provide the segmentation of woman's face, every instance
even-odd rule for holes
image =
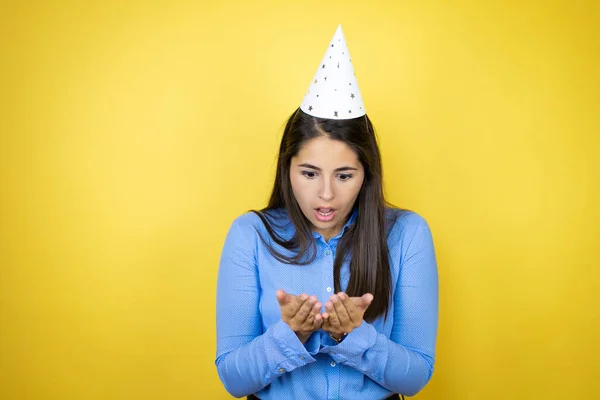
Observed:
[[[313,226],[313,229],[327,240],[339,233],[349,216],[362,185],[364,178],[364,169],[356,154],[348,145],[343,142],[320,136],[305,143],[297,155],[292,158],[290,168],[290,177],[293,193],[303,213]]]

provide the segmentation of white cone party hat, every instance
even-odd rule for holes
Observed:
[[[340,24],[332,39],[303,100],[300,108],[303,112],[316,117],[331,119],[348,119],[360,117],[366,114],[365,108],[355,75],[350,55],[342,29]]]

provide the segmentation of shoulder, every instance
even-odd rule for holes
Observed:
[[[249,211],[235,217],[231,224],[231,228],[239,229],[244,230],[255,229],[262,224],[261,220],[257,213],[252,211]]]
[[[388,240],[404,242],[412,240],[415,236],[419,236],[423,235],[430,236],[431,234],[430,226],[424,217],[415,211],[389,207],[386,210],[386,220],[388,227]]]
[[[230,232],[236,232],[248,234],[251,233],[261,233],[267,231],[265,224],[268,224],[273,227],[290,222],[287,218],[287,213],[281,210],[269,210],[267,211],[248,211],[236,217],[231,224]]]
[[[263,229],[264,224],[258,214],[252,211],[249,211],[234,218],[230,225],[228,235],[230,237],[239,240],[251,240],[256,237]]]
[[[428,227],[428,224],[424,217],[416,212],[415,211],[391,207],[386,207],[386,220],[392,224],[392,229],[412,228],[423,227]]]

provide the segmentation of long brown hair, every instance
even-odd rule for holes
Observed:
[[[358,211],[355,223],[350,225],[338,242],[334,267],[334,279],[335,293],[340,291],[340,270],[344,261],[350,256],[350,276],[346,293],[350,296],[361,296],[366,293],[373,293],[374,299],[364,315],[364,320],[371,322],[383,314],[386,318],[391,295],[391,277],[387,241],[386,204],[383,191],[381,158],[373,126],[367,115],[358,118],[342,120],[324,119],[311,116],[297,109],[287,121],[280,146],[274,185],[268,205],[260,211],[254,211],[262,220],[273,242],[288,251],[279,251],[269,244],[261,237],[273,256],[283,263],[305,265],[312,262],[316,256],[316,244],[311,231],[311,224],[302,212],[292,191],[290,176],[291,158],[296,156],[306,142],[316,137],[323,136],[346,143],[357,155],[365,171],[365,177],[354,207]],[[295,228],[294,236],[288,239],[277,233],[281,226],[269,211],[284,209]]]

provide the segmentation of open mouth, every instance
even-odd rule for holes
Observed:
[[[334,217],[336,213],[336,210],[332,208],[316,208],[315,211],[315,215],[318,220],[322,222],[326,222],[331,221]]]

